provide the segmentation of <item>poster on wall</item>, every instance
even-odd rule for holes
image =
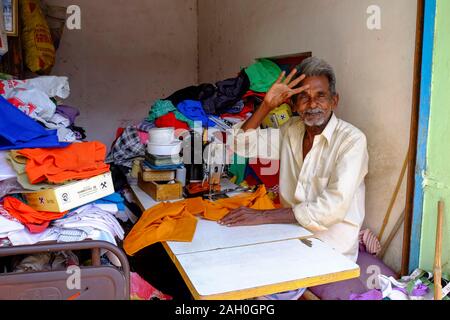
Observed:
[[[8,47],[7,36],[6,32],[5,27],[3,16],[3,12],[1,10],[0,13],[0,56],[2,56],[8,52]],[[4,0],[0,0],[0,5],[2,5],[2,1],[6,1]]]
[[[18,34],[18,0],[2,0],[3,4],[3,17],[6,34],[9,36],[17,36]]]

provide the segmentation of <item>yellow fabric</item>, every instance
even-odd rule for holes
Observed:
[[[199,198],[195,198],[183,200],[173,203],[161,203],[145,211],[142,216],[124,240],[124,249],[128,255],[133,255],[137,252],[145,247],[158,242],[169,241],[173,241],[188,242],[192,241],[196,229],[197,219],[195,216],[201,216],[206,219],[214,221],[220,220],[232,210],[242,207],[248,207],[261,210],[267,210],[275,208],[274,204],[267,195],[266,189],[263,185],[255,193],[243,194],[231,198],[223,199],[213,202]]]

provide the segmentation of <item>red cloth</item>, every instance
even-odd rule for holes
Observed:
[[[255,92],[251,90],[249,90],[243,97],[242,99],[245,99],[249,97],[259,97],[264,99],[266,95],[266,93],[261,93]]]
[[[159,128],[173,127],[176,129],[183,129],[190,130],[188,124],[184,122],[177,119],[176,120],[175,113],[171,112],[155,120],[155,125]]]
[[[227,118],[229,117],[234,118],[238,118],[244,120],[248,119],[247,118],[247,114],[253,112],[253,107],[249,105],[245,105],[241,112],[237,114],[231,114],[225,113],[220,116],[222,118]]]
[[[12,216],[18,220],[28,228],[31,233],[40,233],[44,231],[48,227],[50,222],[54,220],[62,218],[67,212],[59,213],[43,212],[39,212],[32,208],[27,205],[16,198],[12,197],[5,197],[3,206],[6,211]]]
[[[271,188],[279,184],[279,168],[280,164],[279,160],[271,160],[268,164],[267,162],[269,161],[265,160],[264,159],[263,164],[259,158],[258,158],[256,164],[249,164],[249,165],[261,181],[262,183],[266,185],[266,187]],[[276,173],[272,174],[263,174],[263,170],[266,171],[273,170],[271,169],[276,169]]]

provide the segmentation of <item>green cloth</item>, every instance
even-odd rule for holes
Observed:
[[[248,164],[248,159],[241,157],[236,154],[234,154],[233,162],[232,163],[229,168],[229,172],[234,176],[237,178],[236,179],[235,184],[239,185],[240,184],[244,181],[245,177],[246,168]]]
[[[267,59],[258,59],[256,63],[252,65],[245,69],[250,81],[250,89],[256,92],[267,92],[276,81],[280,75],[282,71],[278,65],[272,61]]]
[[[157,119],[171,112],[175,114],[176,119],[185,122],[192,128],[194,127],[194,122],[186,117],[180,112],[176,109],[172,102],[168,100],[157,100],[151,108],[149,113],[148,120],[149,122],[153,122]]]

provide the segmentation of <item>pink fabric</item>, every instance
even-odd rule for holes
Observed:
[[[372,254],[378,254],[378,253],[381,249],[381,245],[376,235],[374,235],[372,231],[368,229],[364,230],[362,230],[359,235],[359,240],[360,244],[364,245],[365,249],[366,252]]]
[[[141,131],[139,130],[138,132],[140,140],[142,144],[147,144],[149,136],[149,133],[147,132]]]
[[[171,296],[164,294],[152,286],[136,273],[130,272],[130,299],[135,300],[150,300],[154,299],[163,300],[170,300],[174,299]]]

